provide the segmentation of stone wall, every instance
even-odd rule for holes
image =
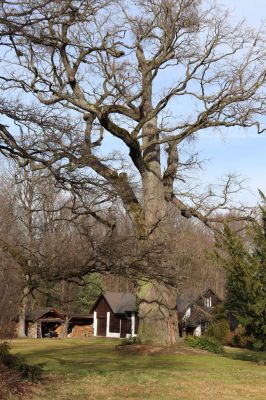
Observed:
[[[27,326],[27,336],[30,338],[37,338],[37,322],[33,323],[28,323]]]

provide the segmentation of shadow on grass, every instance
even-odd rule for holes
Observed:
[[[85,340],[75,340],[70,339],[62,340],[37,340],[29,342],[14,342],[13,352],[17,352],[25,357],[31,363],[44,363],[44,369],[46,373],[63,375],[68,374],[81,377],[101,375],[106,376],[129,374],[137,376],[143,373],[152,374],[159,374],[164,377],[170,374],[178,372],[195,371],[203,371],[213,369],[218,362],[220,369],[224,367],[226,359],[242,361],[247,361],[255,363],[266,360],[266,352],[262,353],[245,350],[241,349],[227,348],[223,356],[216,356],[210,353],[190,355],[162,354],[146,355],[123,353],[115,351],[115,346],[121,343],[119,340],[100,339],[92,338]],[[226,368],[230,368],[229,367],[226,362]],[[233,364],[230,367],[235,368]],[[219,357],[220,361],[216,358]]]
[[[59,367],[56,371],[64,373],[66,372],[75,375],[109,375],[113,373],[120,374],[129,372],[140,373],[159,371],[167,373],[167,371],[180,370],[184,369],[186,364],[184,361],[177,361],[177,359],[170,360],[169,357],[167,359],[155,359],[149,356],[142,359],[137,355],[134,361],[134,356],[127,358],[122,354],[121,357],[113,359],[102,357],[94,359],[89,356],[86,360],[80,360],[76,361],[72,359],[66,360],[68,359],[57,357],[49,357],[50,360],[56,362]]]
[[[256,363],[264,361],[266,362],[266,352],[257,352],[245,349],[233,348],[227,348],[227,349],[224,355],[226,357],[234,360],[245,361]]]
[[[24,356],[33,363],[39,363],[41,362],[45,364],[44,368],[46,372],[51,373],[55,371],[63,374],[67,373],[75,375],[106,375],[114,373],[122,373],[132,371],[137,372],[159,371],[166,372],[170,370],[183,370],[186,366],[186,360],[178,358],[174,355],[156,355],[148,356],[142,355],[122,354],[115,351],[115,346],[120,343],[100,340],[92,341],[82,342],[84,343],[58,342],[36,342],[36,346],[18,349],[14,348],[14,352],[18,352]]]

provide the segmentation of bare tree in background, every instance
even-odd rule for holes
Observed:
[[[15,260],[7,257],[5,252],[0,251],[0,291],[1,295],[0,306],[0,336],[3,337],[12,336],[14,332],[14,327],[10,317],[17,314],[18,310],[19,297],[19,293],[21,293],[21,278],[17,272],[17,266]],[[0,200],[1,204],[0,211],[0,238],[5,237],[5,240],[9,241],[11,237],[18,233],[16,230],[16,226],[14,222],[12,204],[8,195],[5,185],[1,182]]]
[[[50,222],[47,217],[46,207],[49,207],[47,199],[51,200],[51,190],[49,195],[49,180],[44,181],[45,176],[37,172],[33,173],[29,168],[15,168],[10,164],[10,170],[6,175],[1,177],[1,190],[3,191],[2,202],[5,211],[1,216],[0,248],[2,252],[2,258],[5,253],[10,258],[5,260],[7,264],[15,264],[17,267],[17,276],[20,277],[20,294],[18,317],[18,326],[17,333],[18,337],[25,337],[25,320],[30,298],[38,287],[41,286],[40,279],[39,263],[40,255],[45,249],[44,243],[47,242],[46,232],[50,227]],[[53,196],[55,201],[55,187],[53,188]],[[55,207],[55,202],[53,202],[53,207]],[[44,189],[45,191],[45,201],[44,198]]]
[[[10,163],[8,172],[1,177],[0,185],[2,194],[1,198],[2,206],[2,211],[0,215],[0,246],[3,269],[2,273],[7,275],[6,283],[11,282],[9,270],[13,269],[13,274],[20,283],[16,285],[19,298],[18,323],[17,333],[19,337],[25,337],[25,318],[33,299],[41,292],[43,297],[51,295],[53,286],[60,281],[64,282],[64,279],[71,267],[71,274],[75,268],[77,276],[79,268],[84,265],[87,252],[90,253],[91,246],[87,239],[83,241],[74,225],[77,216],[72,214],[70,197],[60,189],[56,188],[54,180],[43,171],[32,171],[28,166],[23,168],[14,168]],[[62,301],[66,307],[66,294],[62,283]]]
[[[73,296],[78,290],[77,285],[82,286],[86,284],[86,277],[88,273],[97,271],[110,273],[109,263],[111,264],[115,254],[114,240],[110,241],[104,225],[86,214],[85,199],[80,203],[73,193],[69,193],[56,186],[55,180],[43,169],[35,169],[33,164],[22,167],[9,163],[8,168],[2,172],[0,181],[1,201],[0,224],[0,245],[2,292],[4,297],[0,302],[1,306],[6,306],[13,294],[13,304],[8,306],[10,311],[8,317],[18,315],[17,337],[25,337],[25,320],[26,314],[36,303],[42,306],[49,300],[52,306],[58,306],[65,312],[69,313],[74,301]],[[121,234],[118,240],[122,240]],[[104,261],[108,258],[109,262]]]
[[[180,152],[187,142],[204,131],[217,128],[255,127],[259,133],[264,130],[260,117],[265,111],[265,38],[262,32],[256,32],[246,27],[243,21],[232,27],[228,21],[228,13],[216,6],[208,6],[207,2],[191,0],[142,0],[128,6],[124,0],[69,0],[62,2],[54,0],[26,0],[22,3],[2,0],[0,14],[2,51],[5,57],[2,67],[1,86],[9,96],[1,99],[0,112],[15,123],[6,128],[6,118],[1,128],[0,148],[3,154],[32,160],[50,169],[54,176],[82,197],[90,190],[96,190],[104,201],[118,195],[131,219],[135,234],[139,241],[138,252],[150,247],[161,248],[151,260],[158,274],[157,280],[139,280],[139,310],[140,320],[139,335],[142,340],[166,344],[174,343],[177,335],[177,321],[175,291],[159,278],[159,272],[171,264],[170,250],[162,245],[171,241],[172,208],[176,206],[184,217],[196,217],[208,226],[222,220],[214,214],[217,209],[227,208],[226,201],[232,189],[230,177],[218,202],[205,207],[206,200],[216,198],[211,191],[194,202],[190,191],[183,193],[181,189],[182,170],[196,161],[191,156],[186,163]],[[106,151],[110,137],[114,138],[113,153]],[[93,207],[93,216],[97,219],[99,207]],[[119,153],[122,148],[127,155],[125,160]],[[187,203],[185,194],[190,195]]]

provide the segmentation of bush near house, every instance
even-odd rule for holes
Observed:
[[[228,325],[228,321],[226,320],[222,320],[218,321],[214,322],[216,323],[211,324],[207,331],[208,338],[209,337],[213,338],[221,344],[224,345],[228,344],[227,340],[229,332],[230,332]]]
[[[256,339],[252,336],[251,335],[247,335],[246,330],[242,325],[238,325],[238,327],[232,332],[228,336],[227,340],[227,344],[233,347],[242,348],[246,348],[255,350],[255,348],[254,344],[256,343]]]
[[[228,312],[223,304],[221,304],[216,307],[212,316],[212,320],[208,328],[207,332],[207,336],[213,338],[223,345],[228,345],[232,347],[252,349],[257,351],[262,349],[264,344],[255,339],[254,335],[248,335],[246,329],[243,325],[239,324],[235,330],[232,333],[229,328],[228,317]]]
[[[214,338],[210,338],[205,336],[187,336],[185,339],[186,344],[190,346],[190,347],[197,348],[211,352],[218,354],[219,354],[223,353],[223,348],[219,342]]]
[[[212,319],[206,333],[208,337],[211,337],[218,341],[220,344],[224,345],[228,344],[228,338],[230,331],[228,319],[228,313],[226,309],[225,308],[224,304],[220,304],[216,306],[212,315]]]

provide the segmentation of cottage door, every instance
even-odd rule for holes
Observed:
[[[97,316],[97,336],[106,336],[106,316]]]
[[[124,338],[125,338],[127,334],[131,335],[131,319],[122,319],[121,322],[121,337]]]

